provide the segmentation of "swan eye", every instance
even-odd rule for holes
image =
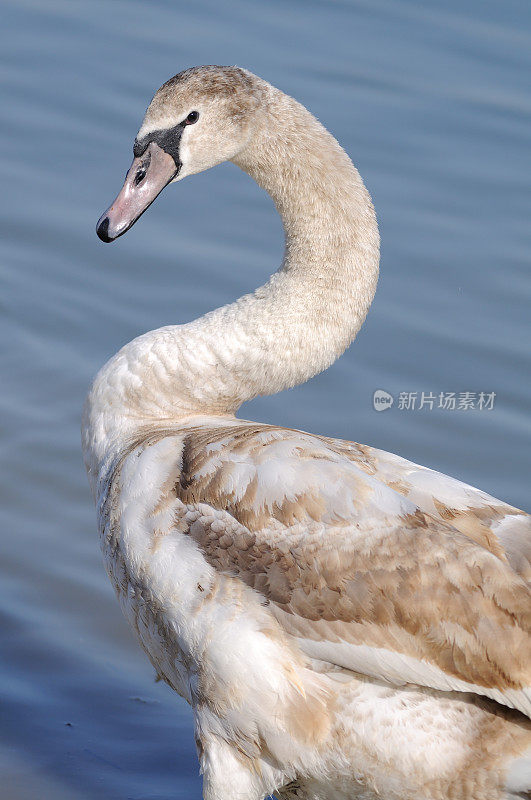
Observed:
[[[190,124],[194,124],[199,118],[199,112],[195,111],[191,111],[188,115],[185,120],[185,124],[190,125]]]
[[[146,169],[142,166],[137,172],[135,176],[134,181],[135,185],[139,185],[140,182],[145,178],[146,174]]]

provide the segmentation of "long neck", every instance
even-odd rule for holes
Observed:
[[[189,324],[163,328],[141,336],[122,349],[100,372],[88,399],[84,428],[96,426],[94,413],[122,414],[121,431],[127,418],[133,425],[178,419],[195,414],[233,414],[242,403],[260,394],[271,394],[300,383],[328,367],[352,341],[363,322],[374,295],[378,276],[379,240],[377,224],[370,197],[355,167],[337,142],[304,107],[272,87],[267,87],[264,120],[234,161],[270,194],[283,220],[286,239],[285,255],[281,268],[258,290]],[[109,431],[113,422],[96,422]]]

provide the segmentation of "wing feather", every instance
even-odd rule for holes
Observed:
[[[391,488],[409,499],[423,511],[435,519],[448,523],[501,558],[507,560],[515,571],[527,580],[531,580],[531,518],[528,514],[481,491],[463,482],[390,453],[354,443],[330,439],[330,445]]]
[[[426,513],[428,490],[422,496],[422,469],[403,461],[392,478],[393,455],[388,461],[378,452],[379,466],[370,463],[374,454],[367,449],[356,457],[344,448],[360,446],[326,440],[301,432],[247,423],[192,431],[185,436],[177,495],[184,506],[200,508],[204,520],[216,512],[217,528],[196,523],[189,531],[211,565],[221,572],[236,576],[264,598],[278,622],[308,656],[397,684],[409,683],[487,696],[530,715],[531,653],[528,633],[531,613],[528,586],[511,566],[505,552],[478,542],[439,513]],[[472,509],[483,508],[472,489]],[[436,474],[429,471],[436,497]],[[440,497],[447,497],[448,486],[442,486]],[[392,484],[402,482],[402,491]]]

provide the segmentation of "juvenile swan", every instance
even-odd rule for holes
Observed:
[[[274,791],[278,797],[317,800],[497,800],[527,796],[529,774],[531,657],[526,630],[529,614],[529,519],[523,512],[453,479],[371,447],[235,418],[242,402],[299,384],[331,365],[355,337],[373,300],[378,275],[379,239],[373,205],[358,173],[338,143],[303,106],[248,71],[233,67],[204,66],[181,72],[156,91],[134,143],[134,159],[120,194],[98,223],[98,236],[108,243],[127,231],[166,185],[230,159],[271,195],[285,225],[286,247],[282,267],[260,289],[187,325],[169,326],[144,334],[125,346],[98,372],[84,409],[83,444],[86,466],[96,503],[106,568],[124,611],[159,675],[192,705],[205,800],[259,800]]]

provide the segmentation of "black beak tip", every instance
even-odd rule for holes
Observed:
[[[96,232],[101,241],[107,243],[114,241],[108,234],[109,226],[109,219],[106,215],[102,220],[99,221],[97,225]]]

